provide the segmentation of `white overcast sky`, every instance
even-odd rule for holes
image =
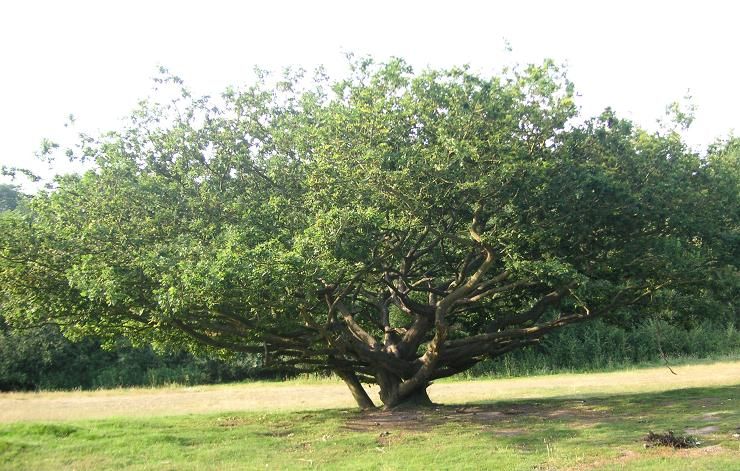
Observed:
[[[606,106],[650,129],[670,102],[681,99],[689,88],[698,111],[687,141],[697,148],[740,127],[740,2],[730,1],[445,1],[205,1],[74,1],[5,0],[0,3],[0,165],[29,166],[42,138],[62,139],[66,117],[72,113],[77,119],[76,130],[91,133],[117,127],[120,120],[148,93],[157,65],[162,64],[182,77],[197,93],[218,94],[226,85],[246,83],[254,65],[278,69],[288,65],[326,65],[330,71],[342,71],[345,50],[384,58],[401,55],[416,67],[470,64],[476,71],[493,72],[506,64],[539,62],[547,56],[567,65],[581,97],[579,103],[586,114],[595,114]],[[504,38],[511,44],[512,52],[506,54]]]

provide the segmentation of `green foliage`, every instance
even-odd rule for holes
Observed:
[[[147,347],[134,348],[127,341],[120,341],[104,350],[98,341],[89,337],[73,342],[63,337],[56,326],[45,326],[21,331],[0,328],[0,391],[112,388],[130,386],[157,386],[169,384],[184,384],[189,385],[226,382],[259,377],[257,357],[249,355],[234,355],[230,358],[223,358],[213,355],[194,356],[184,352],[174,353],[156,352]]]
[[[607,110],[595,119],[578,120],[574,89],[562,70],[549,61],[485,78],[462,68],[415,72],[398,58],[383,64],[353,59],[349,77],[333,82],[321,73],[312,81],[293,71],[277,81],[264,74],[250,87],[228,90],[218,98],[193,97],[180,78],[166,74],[158,79],[161,99],[142,102],[125,127],[97,138],[83,137],[76,155],[95,164],[86,174],[56,178],[56,189],[34,195],[27,211],[7,211],[0,215],[0,276],[3,316],[17,327],[50,321],[61,324],[69,336],[89,334],[113,340],[122,334],[141,344],[262,354],[266,365],[280,364],[298,371],[332,370],[345,373],[350,385],[361,380],[380,383],[385,404],[395,404],[432,380],[465,370],[482,360],[533,343],[564,325],[601,316],[617,316],[627,325],[676,311],[675,304],[691,305],[688,324],[705,315],[726,319],[738,316],[739,152],[736,138],[714,145],[705,159],[690,151],[673,130],[651,135]]]
[[[5,184],[0,184],[0,212],[15,209],[17,206],[21,197],[17,187],[11,185]]]

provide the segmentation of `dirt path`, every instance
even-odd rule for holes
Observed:
[[[33,421],[48,421],[105,418],[120,416],[153,416],[245,411],[250,410],[299,410],[348,407],[355,405],[343,384],[326,381],[310,384],[298,382],[276,383],[258,383],[193,387],[179,387],[152,389],[127,389],[80,392],[4,393],[0,395],[0,422]],[[430,388],[430,396],[435,402],[456,404],[474,401],[508,400],[543,397],[650,392],[692,387],[740,384],[740,361],[673,367],[679,375],[673,375],[665,368],[658,368],[595,374],[569,374],[498,380],[446,382],[435,384]],[[370,393],[377,393],[377,388],[370,387]]]

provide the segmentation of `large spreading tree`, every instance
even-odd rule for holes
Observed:
[[[344,81],[291,73],[277,81],[266,75],[246,89],[230,89],[218,98],[193,97],[177,77],[165,75],[160,81],[167,100],[143,102],[124,128],[97,138],[84,137],[76,154],[94,165],[86,174],[58,177],[53,189],[34,195],[23,210],[3,213],[0,234],[0,277],[3,315],[14,324],[54,322],[70,333],[123,334],[140,341],[260,354],[265,366],[297,371],[331,371],[344,380],[361,408],[374,407],[362,384],[377,383],[384,406],[429,402],[426,389],[432,380],[459,373],[486,359],[538,342],[545,334],[569,324],[603,316],[648,316],[672,293],[707,293],[716,286],[737,290],[738,234],[738,141],[715,144],[704,159],[687,149],[676,132],[647,133],[608,110],[593,119],[579,118],[572,85],[551,62],[485,78],[464,68],[414,73],[401,59],[382,64],[356,59]]]

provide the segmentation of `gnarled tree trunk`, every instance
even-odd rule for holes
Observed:
[[[335,370],[335,372],[345,383],[348,387],[352,395],[361,410],[375,409],[376,407],[374,403],[365,390],[356,375],[353,373],[341,370]]]
[[[385,409],[392,409],[407,406],[430,406],[433,404],[426,392],[429,383],[425,382],[418,387],[410,390],[406,390],[402,389],[403,379],[389,372],[381,370],[376,375],[376,380],[380,388],[380,398]]]
[[[414,390],[409,394],[403,397],[399,396],[392,398],[386,404],[384,401],[384,409],[391,409],[425,407],[433,406],[434,404],[428,396],[427,391],[428,384],[426,384]]]
[[[486,300],[533,285],[528,279],[511,280],[512,273],[505,269],[490,273],[497,261],[495,250],[480,237],[482,225],[475,215],[470,228],[471,246],[468,254],[452,278],[434,285],[431,277],[413,271],[413,262],[424,252],[420,246],[429,233],[423,232],[397,270],[388,269],[383,276],[383,283],[375,293],[352,281],[343,286],[328,284],[321,290],[328,308],[326,324],[314,326],[343,367],[335,372],[344,380],[362,410],[375,406],[360,381],[378,384],[384,409],[433,405],[426,391],[433,380],[453,375],[466,370],[485,358],[493,358],[515,349],[536,343],[547,333],[564,326],[600,315],[600,311],[587,309],[583,312],[562,313],[542,321],[549,309],[558,307],[562,298],[576,285],[574,281],[553,289],[543,286],[538,293],[539,298],[522,310],[496,316],[489,322],[474,327],[477,333],[458,336],[450,328],[450,324],[465,316],[472,309],[484,309]],[[639,300],[644,293],[630,301],[621,299],[626,291],[612,298],[611,303],[603,307],[604,311]],[[428,241],[427,252],[436,247],[440,240]],[[392,307],[398,315],[393,321],[389,311]]]

